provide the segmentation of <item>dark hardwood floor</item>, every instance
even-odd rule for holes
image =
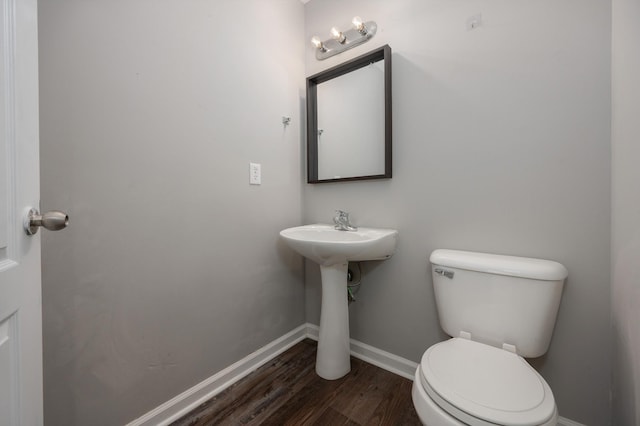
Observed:
[[[237,425],[399,425],[420,425],[411,400],[411,381],[357,359],[351,358],[352,370],[346,377],[332,381],[322,379],[315,374],[316,342],[307,338],[282,354],[175,422],[170,426]]]

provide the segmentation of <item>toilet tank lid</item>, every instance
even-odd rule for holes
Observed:
[[[549,281],[564,280],[568,275],[567,269],[561,264],[557,262],[548,260],[502,255],[457,250],[441,249],[434,250],[430,257],[430,262],[434,265],[462,269],[479,272]]]

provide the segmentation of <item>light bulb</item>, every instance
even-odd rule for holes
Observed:
[[[346,38],[343,33],[338,30],[338,29],[334,27],[332,28],[331,29],[331,34],[334,39],[340,43],[344,43],[346,40]]]
[[[314,36],[313,38],[312,36],[311,42],[316,48],[321,49],[323,48],[323,44],[321,40],[318,37]]]
[[[365,26],[363,21],[362,20],[359,16],[355,16],[352,21],[353,26],[354,24],[355,29],[359,31],[359,32],[363,32],[364,29],[365,31]]]

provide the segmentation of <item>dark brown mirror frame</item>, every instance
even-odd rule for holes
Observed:
[[[326,70],[307,78],[307,183],[320,183],[378,179],[388,179],[392,177],[392,119],[391,84],[392,80],[391,75],[391,49],[387,44],[377,49],[344,63]],[[384,97],[385,133],[384,137],[385,165],[384,174],[318,180],[318,133],[317,100],[317,85],[324,82],[364,67],[380,60],[384,60]]]

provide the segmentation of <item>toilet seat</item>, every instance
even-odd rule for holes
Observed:
[[[557,413],[552,391],[542,377],[521,357],[511,352],[484,344],[461,338],[455,338],[431,346],[423,355],[420,365],[420,381],[427,394],[446,412],[468,425],[491,425],[526,426],[552,424]]]

